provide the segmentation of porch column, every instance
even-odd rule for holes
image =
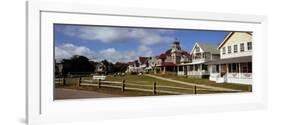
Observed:
[[[179,66],[177,66],[177,72],[179,72]]]
[[[238,63],[239,69],[238,67],[239,72],[238,70],[239,79],[240,78],[242,74],[241,73],[241,63]]]
[[[187,69],[187,65],[184,65],[183,67],[184,73],[184,75],[186,75]]]
[[[229,64],[226,64],[226,72],[228,75],[229,71]]]
[[[238,64],[238,73],[242,72],[241,71],[241,68],[240,70],[241,66],[239,62]]]
[[[214,65],[212,64],[210,65],[208,65],[209,70],[211,70],[208,72],[213,73],[213,71]],[[211,68],[209,68],[209,67],[210,67]]]
[[[195,71],[195,65],[192,65],[193,69],[192,67],[192,71]]]
[[[164,67],[163,72],[165,75],[166,68],[164,65],[163,69]]]

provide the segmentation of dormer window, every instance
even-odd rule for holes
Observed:
[[[228,46],[228,54],[232,53],[231,52],[231,46]]]

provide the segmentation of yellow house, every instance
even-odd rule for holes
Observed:
[[[210,72],[210,76],[209,79],[218,83],[222,83],[226,82],[231,83],[236,83],[251,84],[252,82],[252,33],[248,32],[230,32],[224,39],[222,43],[220,44],[218,48],[220,52],[220,59],[215,61],[210,62],[208,63],[208,67]]]

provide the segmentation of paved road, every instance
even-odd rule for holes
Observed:
[[[101,93],[93,91],[78,90],[72,89],[59,88],[55,88],[55,94],[54,92],[55,96],[55,99],[76,99],[89,98],[93,98],[110,97],[115,97],[119,95],[115,95],[109,94]]]
[[[186,85],[194,86],[196,85],[198,87],[209,89],[221,91],[242,91],[240,90],[232,89],[220,87],[216,87],[207,85],[203,85],[192,83],[180,81],[172,79],[166,78],[165,78],[158,76],[147,74],[145,74],[146,76],[162,80],[173,82]]]

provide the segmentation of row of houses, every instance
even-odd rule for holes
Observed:
[[[151,71],[155,73],[160,73],[164,74],[169,73],[173,73],[179,76],[183,76],[203,78],[207,78],[212,81],[219,83],[225,83],[223,82],[233,83],[252,84],[252,34],[248,32],[230,32],[219,45],[214,45],[200,42],[196,42],[190,53],[186,51],[181,49],[180,42],[176,40],[173,43],[170,49],[163,53],[158,56],[150,57],[139,57],[139,59],[132,62],[129,62],[129,66],[127,72],[146,72]]]

